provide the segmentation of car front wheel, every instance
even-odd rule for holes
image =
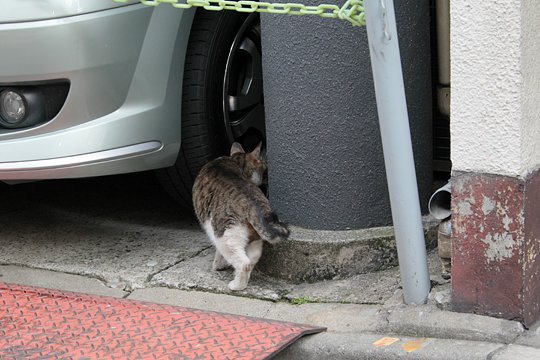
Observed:
[[[191,191],[194,179],[202,166],[207,162],[219,156],[228,154],[231,144],[235,141],[240,142],[247,151],[254,148],[265,136],[260,35],[260,16],[254,13],[248,15],[230,11],[221,11],[217,12],[198,9],[194,19],[187,49],[183,82],[182,105],[182,120],[181,148],[176,162],[172,167],[158,170],[158,178],[167,191],[184,207],[192,208]]]

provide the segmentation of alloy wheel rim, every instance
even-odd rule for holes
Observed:
[[[238,31],[231,46],[226,64],[223,83],[223,110],[225,126],[229,143],[237,141],[248,148],[254,147],[265,138],[264,111],[261,46],[260,39],[260,18],[258,14],[250,14],[246,19]]]

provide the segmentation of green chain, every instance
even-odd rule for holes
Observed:
[[[311,6],[295,3],[276,3],[262,2],[243,0],[236,1],[232,0],[185,0],[185,2],[180,2],[177,0],[139,0],[143,5],[156,6],[162,3],[167,3],[176,8],[187,9],[194,7],[201,7],[207,10],[217,11],[226,10],[230,10],[249,13],[255,12],[275,14],[302,15],[317,15],[324,18],[337,18],[348,21],[356,26],[365,26],[365,18],[363,0],[347,0],[341,8],[336,5],[327,5],[323,4],[316,6]],[[116,2],[124,3],[129,0],[113,0]]]

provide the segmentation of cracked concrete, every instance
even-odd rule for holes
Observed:
[[[338,303],[307,303],[300,305],[292,305],[286,302],[277,302],[196,291],[188,291],[158,287],[151,287],[125,292],[107,287],[98,280],[76,275],[68,275],[53,271],[32,269],[15,266],[0,266],[0,280],[18,283],[23,285],[42,286],[68,291],[75,291],[108,296],[123,297],[131,300],[146,301],[268,319],[311,324],[328,328],[325,333],[302,338],[276,357],[278,359],[367,359],[372,360],[411,357],[418,359],[480,359],[484,360],[537,359],[540,354],[540,338],[537,328],[526,331],[516,322],[469,314],[462,314],[439,310],[434,304],[405,306],[400,302],[401,294],[399,290],[383,305],[342,304]],[[384,338],[392,338],[395,344],[384,347],[373,346],[375,342]],[[404,349],[412,343],[420,345],[412,354]]]
[[[11,187],[3,186],[0,190],[4,197],[11,197],[9,212],[4,212],[0,219],[0,263],[20,265],[94,277],[104,280],[110,287],[132,289],[144,287],[148,280],[156,274],[198,254],[210,246],[194,220],[189,216],[180,214],[177,208],[163,195],[159,198],[149,198],[147,193],[136,199],[133,193],[123,191],[122,177],[118,177],[118,183],[111,182],[107,188],[105,179],[95,180],[84,179],[79,182],[47,182],[36,184],[24,184]],[[84,188],[89,183],[93,189]]]
[[[77,275],[51,271],[34,269],[26,267],[10,265],[0,265],[0,282],[21,284],[31,286],[50,288],[67,291],[81,292],[95,295],[116,297],[123,298],[128,297],[131,293],[121,289],[108,287],[103,281],[95,278],[84,277]]]
[[[280,359],[396,359],[409,355],[402,349],[408,342],[423,339],[422,350],[414,353],[416,359],[487,359],[540,358],[540,332],[537,328],[527,331],[517,322],[449,311],[449,282],[442,277],[436,252],[430,252],[428,257],[433,289],[427,305],[403,306],[397,268],[339,279],[297,284],[271,278],[256,270],[247,290],[233,294],[227,287],[233,271],[215,272],[211,270],[213,250],[191,215],[181,212],[146,174],[132,178],[122,177],[21,185],[14,187],[0,184],[0,195],[4,201],[0,216],[0,281],[101,295],[164,303],[278,320],[293,321],[328,327],[327,333],[301,339],[275,358]],[[399,338],[397,344],[383,348],[374,347],[372,343],[386,336]]]
[[[157,286],[189,290],[201,290],[216,293],[231,293],[227,286],[233,275],[231,270],[217,272],[210,270],[214,250],[192,215],[183,211],[164,194],[149,172],[135,175],[70,181],[66,180],[23,184],[12,186],[0,184],[0,193],[7,205],[0,218],[0,264],[15,265],[81,275],[99,279],[112,288],[126,291]],[[399,286],[399,270],[394,267],[382,271],[316,282],[295,284],[268,276],[256,268],[247,289],[234,294],[241,296],[275,301],[279,300],[368,304],[382,304],[392,296]],[[433,275],[438,273],[437,256],[434,252],[429,257]]]

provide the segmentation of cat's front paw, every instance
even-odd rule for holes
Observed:
[[[228,284],[229,289],[233,291],[239,291],[244,290],[247,286],[247,284],[243,284],[238,281],[234,280]]]

